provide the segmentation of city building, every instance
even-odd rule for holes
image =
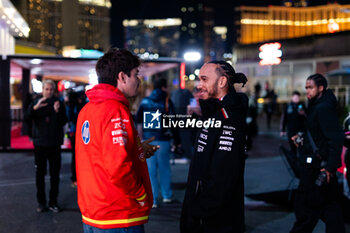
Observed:
[[[109,11],[111,4],[109,0],[17,0],[16,3],[18,9],[28,23],[31,29],[29,36],[26,40],[36,43],[38,47],[49,46],[56,48],[57,53],[62,54],[64,46],[74,46],[79,49],[92,49],[107,50],[110,46],[110,24]]]
[[[350,5],[329,4],[320,6],[304,7],[283,7],[279,6],[259,7],[240,7],[235,10],[240,13],[238,43],[234,50],[233,61],[237,70],[246,74],[249,80],[247,87],[249,92],[253,92],[253,86],[259,82],[262,87],[266,81],[274,88],[280,102],[286,102],[295,89],[305,94],[305,81],[308,76],[314,73],[320,73],[328,77],[329,85],[335,92],[341,106],[350,105],[350,72],[346,72],[350,65],[350,21]]]
[[[9,0],[0,0],[0,53],[3,59],[8,55],[15,54],[15,37],[21,38],[21,37],[25,38],[29,36],[30,29],[27,23],[19,13],[18,11]]]
[[[240,6],[237,10],[240,14],[240,33],[238,41],[241,44],[249,44],[267,41],[302,37],[307,36],[325,34],[350,30],[350,8],[346,5],[330,4],[326,5],[309,7],[286,7],[280,6],[254,7]]]
[[[179,56],[178,55],[180,47],[180,43],[179,39],[180,35],[180,27],[182,23],[181,18],[169,18],[165,19],[125,19],[123,22],[125,38],[125,47],[136,54],[147,56],[147,58],[156,59],[160,57],[171,57],[175,58]]]
[[[138,8],[132,12],[126,10],[131,7],[131,3],[113,4],[112,13],[113,30],[112,37],[112,45],[119,47],[126,47],[137,53],[142,54],[146,52],[149,54],[156,53],[161,57],[171,57],[184,58],[185,53],[190,52],[197,52],[202,56],[196,65],[190,64],[194,67],[206,61],[214,59],[223,59],[225,53],[230,53],[232,49],[232,45],[228,46],[228,32],[233,27],[227,27],[224,22],[228,22],[222,13],[215,15],[215,6],[212,2],[203,0],[189,1],[181,1],[165,3],[157,1],[150,1],[149,4],[145,4],[140,1],[132,4],[144,5],[142,9]],[[221,16],[221,22],[216,22],[217,16]],[[157,10],[157,9],[166,7],[166,10]],[[232,15],[232,9],[229,14]],[[157,2],[157,6],[153,3]]]
[[[283,5],[289,7],[304,7],[308,6],[308,1],[306,0],[283,0]]]

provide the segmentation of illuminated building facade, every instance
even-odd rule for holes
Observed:
[[[180,11],[182,21],[180,38],[181,44],[181,52],[180,57],[183,57],[184,53],[188,51],[196,51],[200,53],[203,59],[204,50],[205,52],[206,50],[204,47],[205,45],[210,43],[209,39],[204,30],[211,26],[207,18],[206,21],[207,25],[204,25],[204,10],[209,11],[204,5],[202,1],[181,1],[181,6]],[[206,38],[203,36],[206,35]]]
[[[180,28],[182,21],[178,18],[169,18],[167,19],[142,19],[124,20],[123,24],[125,32],[125,38],[126,42],[125,47],[130,50],[137,54],[145,54],[152,57],[144,57],[147,58],[170,57],[178,57],[178,54],[180,47],[179,39],[180,35]]]
[[[30,29],[26,21],[22,17],[17,10],[9,0],[0,0],[0,53],[4,58],[8,55],[15,54],[15,37],[28,37]]]
[[[76,48],[95,49],[107,50],[110,46],[109,37],[110,26],[109,11],[111,4],[109,0],[19,0],[17,6],[19,10],[30,26],[31,30],[28,41],[37,43],[38,47],[49,46],[56,48],[58,53],[62,53],[63,46],[75,46]]]
[[[329,5],[316,6],[312,7],[286,7],[280,6],[258,7],[252,7],[242,6],[236,9],[240,14],[239,26],[240,26],[238,42],[241,44],[249,44],[275,40],[294,38],[338,32],[346,31],[350,30],[350,5],[329,4]]]
[[[343,107],[350,104],[350,72],[346,72],[350,67],[350,23],[350,5],[329,4],[329,5],[310,7],[283,7],[279,6],[261,7],[241,7],[237,10],[241,12],[241,19],[237,21],[240,25],[239,43],[235,47],[233,60],[237,71],[245,73],[249,80],[247,89],[253,91],[254,85],[258,83],[262,86],[267,82],[274,88],[280,102],[288,102],[292,93],[295,89],[305,94],[305,81],[308,76],[315,73],[323,74],[328,78],[329,86],[335,93],[341,106]]]
[[[308,5],[308,1],[306,0],[283,0],[283,5],[289,7],[307,7]]]

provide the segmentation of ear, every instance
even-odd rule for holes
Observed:
[[[321,92],[325,91],[324,90],[324,85],[323,87],[322,85],[318,87],[318,91]]]
[[[117,81],[120,82],[125,83],[125,76],[124,72],[119,72],[117,77]]]
[[[228,83],[227,77],[223,76],[222,75],[219,79],[219,87],[221,88],[225,88]]]

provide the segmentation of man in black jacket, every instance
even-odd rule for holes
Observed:
[[[67,121],[66,111],[64,105],[54,96],[55,84],[52,80],[45,80],[43,83],[43,96],[29,105],[26,115],[26,118],[33,121],[33,131],[32,135],[33,139],[35,158],[36,177],[37,197],[38,205],[37,212],[42,212],[46,210],[45,180],[45,176],[47,168],[47,160],[49,163],[50,178],[51,186],[49,200],[49,209],[54,212],[59,212],[60,208],[57,203],[57,200],[59,188],[59,177],[61,165],[61,146],[63,143],[63,127]]]
[[[294,91],[292,95],[291,102],[286,105],[283,112],[281,119],[280,131],[280,135],[283,136],[287,134],[289,141],[291,150],[295,155],[296,153],[296,147],[291,139],[291,137],[295,135],[299,132],[302,132],[304,128],[305,114],[305,108],[304,104],[300,101],[300,94],[298,91]]]
[[[204,64],[200,70],[199,77],[200,81],[198,87],[200,94],[200,103],[203,120],[210,119],[220,120],[222,124],[220,128],[203,128],[198,132],[195,147],[195,152],[190,167],[187,188],[183,205],[180,227],[181,233],[198,233],[211,232],[215,233],[234,232],[244,232],[244,182],[243,178],[244,174],[245,154],[245,123],[248,104],[248,99],[246,95],[237,93],[234,88],[234,83],[241,83],[245,84],[247,80],[244,74],[236,73],[231,65],[223,61],[215,61]]]
[[[341,164],[341,156],[343,141],[343,132],[338,120],[336,113],[336,106],[337,100],[331,90],[327,89],[327,80],[320,73],[309,76],[306,82],[306,90],[309,103],[307,114],[307,128],[309,132],[309,137],[305,131],[304,139],[305,143],[302,147],[302,152],[299,157],[300,159],[300,181],[295,202],[295,209],[296,221],[290,233],[307,232],[311,232],[320,218],[326,223],[326,232],[334,232],[341,233],[345,232],[340,206],[337,202],[339,192],[337,190],[336,170]]]

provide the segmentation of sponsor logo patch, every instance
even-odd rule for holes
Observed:
[[[89,131],[90,125],[88,120],[87,120],[83,123],[81,131],[82,137],[82,141],[83,139],[84,144],[88,144],[90,141],[90,129]]]

